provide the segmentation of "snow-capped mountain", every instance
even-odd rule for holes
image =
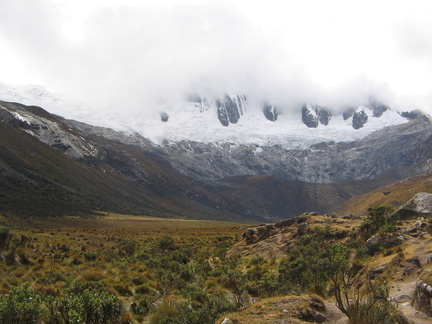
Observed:
[[[234,145],[280,146],[286,149],[304,149],[321,142],[329,142],[354,141],[365,137],[375,131],[386,127],[406,123],[407,119],[385,105],[373,103],[369,103],[340,112],[335,112],[330,108],[307,104],[295,110],[285,110],[265,102],[260,106],[250,104],[243,94],[226,95],[221,98],[204,98],[196,95],[175,103],[163,104],[153,109],[145,109],[141,112],[135,112],[105,109],[69,99],[59,94],[51,93],[41,86],[10,86],[0,83],[0,100],[40,106],[54,114],[93,125],[107,127],[128,134],[138,133],[156,145],[186,141],[205,143],[230,143]]]
[[[0,210],[34,214],[72,213],[97,209],[118,212],[220,219],[234,219],[267,221],[285,218],[310,210],[325,213],[353,196],[402,178],[425,172],[432,172],[432,124],[430,118],[418,111],[400,114],[383,105],[372,102],[337,113],[330,108],[307,104],[294,111],[284,110],[268,102],[256,108],[243,95],[226,95],[219,98],[192,96],[186,100],[141,113],[107,113],[50,93],[41,87],[8,87],[1,84],[0,94]]]

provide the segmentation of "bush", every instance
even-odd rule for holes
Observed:
[[[84,253],[84,257],[86,261],[95,261],[98,257],[98,253],[96,252],[91,252],[89,251]]]
[[[120,302],[116,296],[108,293],[90,289],[86,289],[82,293],[69,295],[62,298],[51,298],[47,300],[47,307],[50,311],[50,318],[58,321],[55,323],[75,323],[98,324],[111,324],[118,323],[121,313]]]
[[[395,212],[394,208],[390,206],[376,206],[374,207],[370,207],[368,210],[366,219],[363,221],[360,227],[360,231],[366,239],[379,232],[384,233],[390,233],[395,231],[395,221],[389,217]]]
[[[33,323],[41,316],[41,298],[35,290],[30,289],[28,284],[21,287],[16,287],[12,288],[9,294],[0,297],[0,323],[7,324],[22,324]]]
[[[170,303],[164,302],[156,313],[152,316],[151,321],[152,324],[177,324],[185,323],[192,324],[213,323],[224,314],[229,312],[235,310],[235,306],[231,304],[227,298],[223,297],[206,295],[204,292],[201,294],[197,294],[200,298],[190,300],[177,305]]]

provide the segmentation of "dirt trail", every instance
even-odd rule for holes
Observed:
[[[416,285],[418,281],[419,273],[415,272],[412,275],[408,276],[403,280],[394,282],[392,287],[390,291],[390,297],[396,299],[402,295],[406,295],[410,297],[413,295]],[[406,317],[411,323],[420,324],[432,324],[432,318],[418,311],[410,305],[410,301],[406,302],[400,303],[398,309],[403,312]],[[421,238],[415,240],[414,244],[418,244],[416,248],[414,249],[413,254],[418,257],[422,266],[426,265],[427,259],[430,254],[430,250],[429,250],[425,240]]]

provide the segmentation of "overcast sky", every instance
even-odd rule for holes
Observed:
[[[355,1],[221,0],[135,0],[86,0],[82,1],[50,0],[0,0],[0,81],[11,85],[40,84],[51,90],[68,93],[78,98],[97,100],[102,104],[138,110],[150,107],[158,102],[171,101],[193,92],[209,95],[240,92],[255,100],[268,100],[280,105],[291,106],[306,102],[337,106],[363,103],[371,94],[398,109],[422,108],[432,114],[432,3],[426,0],[422,1]]]

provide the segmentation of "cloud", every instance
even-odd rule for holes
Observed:
[[[369,14],[373,23],[363,24],[371,7],[359,6],[354,9],[337,1],[332,1],[324,6],[315,0],[299,6],[271,0],[266,5],[241,1],[105,1],[88,1],[88,6],[70,2],[41,0],[0,0],[0,34],[16,47],[16,52],[29,69],[43,76],[47,87],[70,93],[85,100],[93,100],[105,106],[136,111],[151,109],[160,103],[174,101],[192,92],[213,96],[236,92],[245,93],[256,106],[267,99],[287,109],[308,102],[341,107],[345,105],[361,103],[371,95],[396,104],[401,101],[394,92],[395,73],[387,77],[395,64],[391,59],[392,50],[386,37],[386,21],[379,8]],[[425,59],[430,52],[428,33],[422,36],[414,24],[411,31],[405,28],[395,38],[400,44],[401,57],[407,55],[417,62],[419,53],[424,53],[420,59]],[[405,95],[405,102],[429,102]],[[412,33],[419,36],[416,41],[411,38]],[[335,11],[336,6],[344,12]]]

